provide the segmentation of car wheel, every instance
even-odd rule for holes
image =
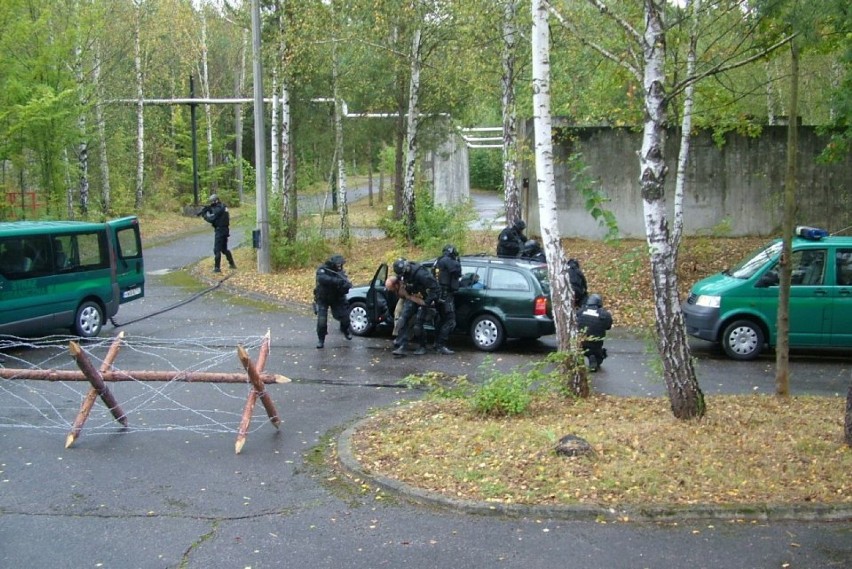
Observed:
[[[369,321],[367,311],[366,304],[362,302],[355,302],[350,305],[349,320],[350,318],[350,329],[352,333],[358,336],[368,336],[372,329],[372,325]]]
[[[472,324],[470,331],[470,335],[476,347],[482,351],[491,352],[496,350],[504,343],[505,335],[501,322],[494,315],[483,315],[476,318]]]
[[[84,301],[78,308],[75,317],[73,332],[82,337],[87,338],[97,336],[101,331],[104,321],[104,314],[102,309],[98,303],[91,301]]]
[[[762,351],[764,343],[764,335],[760,326],[753,321],[749,320],[738,320],[733,322],[725,328],[721,339],[722,346],[726,354],[732,359],[744,361],[756,359]]]

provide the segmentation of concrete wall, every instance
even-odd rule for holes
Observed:
[[[441,206],[453,205],[466,202],[469,198],[470,194],[468,150],[463,140],[457,135],[453,135],[443,142],[438,149],[425,155],[423,171],[427,180],[432,183],[434,203]]]
[[[784,179],[786,170],[786,126],[767,126],[757,139],[730,132],[721,148],[714,143],[708,131],[693,136],[684,197],[684,230],[687,235],[707,233],[716,228],[725,227],[727,236],[778,235],[782,216]],[[564,237],[600,238],[606,233],[585,210],[582,196],[575,187],[565,159],[575,152],[582,153],[582,162],[588,167],[587,174],[610,200],[607,206],[616,216],[621,236],[644,238],[643,206],[639,186],[639,163],[637,153],[641,146],[641,134],[625,128],[595,127],[577,128],[554,123],[555,139],[554,156],[560,231]],[[827,165],[817,164],[816,159],[828,140],[818,135],[813,127],[799,127],[798,206],[797,224],[815,225],[836,231],[852,225],[852,153],[842,163]],[[526,164],[523,176],[529,179],[530,190],[522,196],[525,218],[530,228],[528,234],[540,234],[537,190],[533,164]],[[666,185],[670,215],[672,210],[680,131],[672,129],[668,134],[665,152],[669,169]],[[531,122],[526,125],[530,150],[533,130]]]

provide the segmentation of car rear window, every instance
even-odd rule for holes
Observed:
[[[530,287],[529,282],[522,273],[514,270],[499,268],[493,268],[490,279],[490,289],[495,290],[529,291]]]
[[[531,268],[531,272],[538,281],[539,282],[543,292],[545,295],[549,295],[551,291],[550,288],[549,275],[546,264],[539,267]]]

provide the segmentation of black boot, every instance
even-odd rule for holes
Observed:
[[[320,349],[324,348],[324,337],[319,337],[319,338],[315,348]]]
[[[342,332],[347,341],[352,339],[352,335],[348,327],[344,329],[343,328]]]

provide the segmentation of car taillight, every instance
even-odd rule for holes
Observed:
[[[534,305],[534,316],[545,316],[547,313],[547,298],[543,296],[539,296],[535,298]]]

